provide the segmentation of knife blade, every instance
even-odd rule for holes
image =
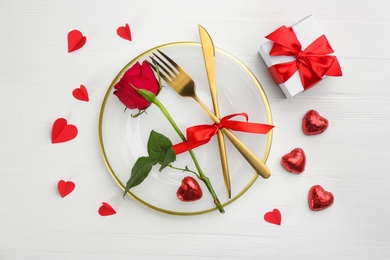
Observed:
[[[208,80],[213,105],[214,115],[220,120],[220,112],[218,102],[216,85],[215,68],[215,48],[212,40],[208,32],[199,24],[198,27],[201,43],[205,64]],[[218,131],[217,135],[222,169],[224,180],[225,185],[227,192],[229,198],[231,198],[231,188],[230,177],[227,159],[226,148],[224,137],[222,131]]]

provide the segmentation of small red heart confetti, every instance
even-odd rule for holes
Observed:
[[[98,212],[101,216],[107,216],[111,215],[116,214],[116,212],[112,207],[112,206],[105,202],[102,202],[102,204],[99,209]]]
[[[319,185],[315,185],[309,189],[308,200],[309,208],[314,211],[318,211],[323,210],[329,207],[333,204],[334,200],[334,197],[332,193],[325,190]]]
[[[305,169],[306,161],[306,157],[304,151],[300,148],[294,148],[290,153],[286,154],[282,157],[281,163],[282,165],[287,171],[298,174],[302,173]]]
[[[60,180],[58,183],[57,187],[60,194],[62,198],[63,198],[72,192],[75,188],[75,183],[71,181],[68,181]]]
[[[58,143],[70,141],[76,137],[78,133],[77,127],[73,125],[67,123],[67,120],[63,118],[59,118],[53,123],[52,132],[52,142],[53,144]]]
[[[80,85],[80,87],[73,90],[72,95],[77,99],[81,101],[89,102],[89,97],[88,92],[85,86],[84,85]]]
[[[182,201],[187,202],[195,201],[200,199],[202,196],[202,190],[197,181],[193,178],[189,176],[186,176],[182,181],[181,185],[177,191],[177,198]]]
[[[264,216],[264,220],[269,223],[277,225],[281,225],[281,214],[279,210],[275,208],[273,211],[267,212]]]
[[[73,30],[69,32],[67,37],[68,41],[68,53],[75,51],[83,47],[86,42],[87,38],[78,30]]]
[[[117,31],[117,35],[126,40],[127,40],[131,41],[132,39],[130,28],[128,24],[127,25],[127,22],[125,26],[118,27],[116,33]]]
[[[328,127],[329,124],[327,119],[321,116],[317,111],[313,110],[309,110],[304,116],[302,122],[302,129],[305,135],[313,135],[320,134],[325,131]]]

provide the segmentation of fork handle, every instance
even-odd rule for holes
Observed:
[[[261,175],[265,179],[269,178],[271,174],[269,169],[252,151],[238,138],[228,129],[224,128],[220,129],[225,135],[248,162],[252,167],[256,170],[257,174]]]

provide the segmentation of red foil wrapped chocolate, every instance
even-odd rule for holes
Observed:
[[[302,122],[302,129],[305,135],[315,135],[323,133],[328,127],[329,123],[327,119],[323,117],[315,110],[309,110],[304,116]]]
[[[200,199],[202,196],[202,190],[200,186],[197,181],[193,178],[189,176],[186,176],[182,181],[181,185],[177,191],[177,198],[182,201],[187,202],[195,201]]]
[[[287,171],[298,174],[302,173],[305,169],[306,163],[306,156],[304,152],[301,148],[294,148],[290,153],[286,154],[282,157],[281,162],[282,165]]]
[[[323,210],[329,207],[333,204],[334,201],[334,197],[332,193],[323,189],[320,185],[313,185],[309,191],[308,198],[308,204],[310,209],[314,211],[318,211]]]

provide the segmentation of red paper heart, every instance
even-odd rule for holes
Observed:
[[[306,157],[304,151],[300,148],[294,148],[290,153],[286,154],[282,157],[281,163],[282,165],[287,171],[298,174],[302,173],[305,169],[306,161]]]
[[[58,183],[57,188],[58,186],[58,190],[62,198],[63,198],[72,192],[75,188],[75,183],[71,182],[73,181],[68,181],[60,180]]]
[[[181,185],[177,191],[177,195],[178,199],[185,202],[189,202],[199,200],[202,196],[202,190],[197,181],[193,178],[189,176],[186,176],[182,181]]]
[[[80,87],[73,90],[72,94],[76,99],[87,102],[89,101],[89,97],[88,92],[85,86],[84,85],[80,85]]]
[[[267,212],[264,216],[264,220],[269,223],[279,225],[281,225],[281,214],[279,210],[275,208],[273,211]]]
[[[334,200],[334,197],[332,193],[324,190],[320,185],[315,185],[309,189],[308,200],[309,208],[314,211],[318,211],[323,210],[329,207],[333,204]]]
[[[107,216],[111,215],[116,214],[116,212],[112,207],[112,206],[105,202],[102,202],[102,204],[99,209],[98,212],[101,216]]]
[[[131,41],[132,39],[130,28],[128,24],[127,25],[127,22],[125,26],[118,27],[116,33],[117,31],[117,35],[126,40],[127,40]]]
[[[325,131],[328,127],[328,120],[320,115],[317,111],[313,110],[309,110],[304,116],[302,122],[302,129],[305,135],[314,135],[319,134]]]
[[[76,126],[69,124],[68,126],[67,121],[67,120],[63,118],[58,118],[54,123],[52,129],[52,143],[58,143],[65,142],[69,141],[73,139],[77,136],[78,131]]]
[[[77,50],[84,46],[84,43],[85,45],[87,39],[86,38],[79,30],[73,30],[69,32],[67,37],[68,41],[68,51],[69,53]]]

